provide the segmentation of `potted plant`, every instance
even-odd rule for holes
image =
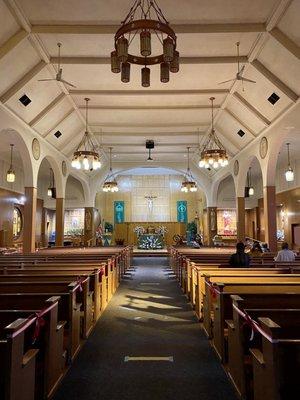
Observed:
[[[187,233],[186,231],[187,239],[187,244],[189,244],[191,242],[195,241],[197,232],[197,226],[195,222],[193,221],[187,224]]]

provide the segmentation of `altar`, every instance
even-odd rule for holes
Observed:
[[[164,239],[162,234],[150,233],[146,233],[138,236],[138,249],[151,250],[163,249],[164,247]]]
[[[174,235],[185,235],[186,229],[186,224],[178,222],[151,222],[147,223],[143,222],[125,222],[123,223],[115,224],[114,239],[120,239],[124,240],[124,244],[129,245],[138,246],[139,236],[135,232],[136,227],[140,226],[144,227],[145,232],[141,233],[143,235],[149,235],[151,236],[156,234],[154,231],[162,225],[166,227],[167,231],[164,235],[163,239],[163,243],[165,247],[174,244],[174,240],[173,239]],[[149,228],[155,228],[150,232],[148,232]]]

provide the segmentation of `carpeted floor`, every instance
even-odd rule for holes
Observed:
[[[54,400],[192,400],[236,400],[234,392],[221,366],[203,333],[176,281],[168,268],[166,258],[137,258],[135,262],[135,270],[128,273],[93,332],[81,351],[56,394]],[[173,357],[173,361],[123,361],[127,357]]]

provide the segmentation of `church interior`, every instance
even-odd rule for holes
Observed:
[[[112,0],[108,2],[103,0],[0,0],[0,399],[7,400],[121,400],[222,400],[291,400],[299,392],[300,342],[300,0]]]

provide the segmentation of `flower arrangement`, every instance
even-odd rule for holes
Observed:
[[[136,226],[133,230],[137,235],[138,236],[139,236],[145,233],[145,231],[144,227],[140,226]]]
[[[159,234],[163,236],[168,232],[167,228],[165,226],[161,225],[162,226],[158,226],[155,231],[156,234]]]

